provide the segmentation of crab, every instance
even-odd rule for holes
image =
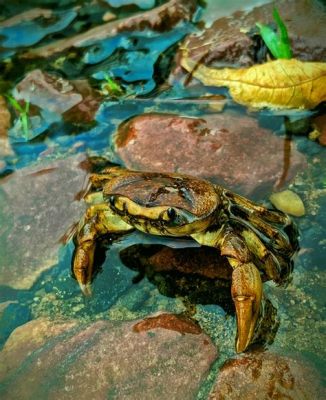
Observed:
[[[79,223],[74,236],[75,248],[72,265],[74,275],[85,295],[90,295],[94,266],[94,255],[97,244],[108,235],[122,234],[136,230],[152,235],[179,237],[190,237],[201,245],[212,247],[228,260],[232,273],[231,296],[235,306],[237,323],[236,352],[244,352],[253,339],[263,295],[262,275],[279,284],[292,267],[292,258],[298,247],[297,234],[295,226],[288,215],[276,210],[270,210],[243,197],[219,185],[213,184],[205,180],[182,174],[132,171],[117,167],[107,167],[100,173],[91,175],[90,180],[94,192],[87,195],[96,198],[96,202],[89,206]]]

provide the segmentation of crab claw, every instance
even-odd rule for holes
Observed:
[[[94,255],[95,247],[94,242],[90,241],[85,241],[77,246],[74,254],[73,261],[73,272],[76,279],[82,291],[85,296],[89,296],[92,294],[91,289],[91,283],[93,267]]]
[[[262,283],[259,271],[253,263],[243,263],[245,264],[240,264],[233,270],[232,277],[232,285],[231,289],[232,297],[236,309],[237,323],[237,327],[236,352],[244,352],[252,340],[254,334],[256,323],[258,318],[262,296]]]

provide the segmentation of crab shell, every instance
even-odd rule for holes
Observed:
[[[89,295],[92,276],[96,243],[101,237],[116,233],[125,233],[136,229],[149,234],[167,236],[190,236],[200,244],[216,248],[222,256],[226,256],[233,270],[231,292],[236,310],[238,331],[236,343],[237,352],[245,351],[253,337],[259,313],[262,296],[261,270],[269,279],[279,282],[287,276],[292,267],[291,259],[298,246],[296,229],[288,216],[280,212],[267,209],[218,185],[214,185],[207,181],[182,174],[166,174],[162,173],[130,171],[115,167],[106,169],[100,174],[94,174],[91,178],[92,186],[96,191],[87,198],[97,197],[97,203],[90,206],[79,224],[75,238],[76,245],[73,262],[74,274],[84,293]]]

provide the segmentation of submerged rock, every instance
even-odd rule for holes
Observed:
[[[82,101],[82,96],[74,90],[74,88],[67,80],[50,75],[37,69],[28,73],[23,80],[19,82],[15,89],[15,95],[16,99],[21,100],[28,101],[32,104],[49,111],[61,114],[70,109]]]
[[[0,395],[3,400],[17,399],[24,400],[35,398],[80,400],[92,398],[101,400],[105,398],[116,399],[193,399],[217,354],[216,350],[209,337],[191,322],[174,315],[160,314],[143,321],[106,321],[102,320],[86,325],[77,325],[75,321],[67,322],[52,322],[44,320],[34,320],[16,329],[11,335],[0,354],[0,376],[1,382]]]
[[[9,48],[26,47],[37,43],[46,36],[52,33],[58,32],[64,29],[74,20],[77,15],[77,11],[73,9],[55,12],[57,11],[41,9],[35,9],[16,16],[0,23],[0,46],[4,48]]]
[[[323,146],[326,146],[326,116],[325,114],[317,116],[313,120],[312,125],[315,129],[318,135],[317,139],[319,143]]]
[[[87,182],[87,171],[80,166],[85,159],[84,154],[65,159],[49,162],[44,162],[36,166],[28,167],[17,171],[1,181],[0,190],[0,218],[1,222],[0,239],[0,285],[5,285],[20,289],[27,289],[31,287],[39,275],[57,262],[61,238],[73,224],[78,221],[84,209],[84,202],[76,201],[80,192]]]
[[[218,376],[214,387],[209,396],[209,400],[236,400],[240,399],[245,400],[253,399],[262,400],[276,399],[299,400],[309,400],[325,398],[325,393],[320,384],[318,373],[312,368],[301,361],[291,358],[267,352],[261,353],[256,353],[246,354],[234,359],[227,361],[222,368]]]
[[[57,41],[51,43],[28,51],[21,56],[27,58],[48,57],[54,54],[62,52],[73,47],[80,47],[87,46],[91,43],[100,42],[105,39],[116,36],[119,32],[130,31],[142,31],[146,29],[151,29],[155,31],[165,31],[170,29],[182,21],[190,21],[196,8],[196,0],[170,0],[165,3],[151,10],[135,14],[122,19],[111,21],[96,27],[92,28],[87,31],[77,35]]]
[[[270,196],[270,200],[273,205],[279,210],[289,214],[295,216],[299,217],[305,215],[305,208],[303,203],[300,197],[294,192],[290,190],[285,190],[285,191],[274,193]]]
[[[142,170],[147,170],[184,173],[208,179],[214,182],[225,185],[231,189],[238,190],[246,195],[266,190],[276,184],[283,175],[284,162],[283,157],[283,140],[273,135],[270,131],[259,126],[256,120],[250,117],[229,115],[224,113],[206,116],[200,119],[196,118],[188,118],[165,114],[146,114],[135,117],[120,126],[114,138],[117,153],[127,167]],[[290,180],[305,164],[305,157],[296,150],[292,148],[291,163],[285,179]],[[270,156],[273,148],[273,157]]]
[[[143,9],[149,9],[155,6],[155,0],[105,0],[110,6],[115,7],[119,7],[127,5],[135,5],[140,8]]]

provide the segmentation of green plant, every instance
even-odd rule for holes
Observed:
[[[292,58],[292,52],[287,30],[287,29],[276,8],[274,8],[273,12],[273,16],[278,28],[279,32],[275,32],[273,29],[266,25],[260,23],[256,23],[256,24],[260,31],[260,35],[261,35],[266,45],[272,54],[275,58],[288,59]]]
[[[107,74],[105,74],[104,81],[101,86],[101,90],[103,94],[108,95],[112,97],[120,97],[124,95],[124,91],[121,85],[111,77]]]
[[[29,108],[30,104],[29,101],[25,102],[24,107],[13,97],[10,95],[6,95],[6,97],[12,106],[18,111],[21,124],[23,132],[23,136],[24,138],[28,138],[29,134]]]

